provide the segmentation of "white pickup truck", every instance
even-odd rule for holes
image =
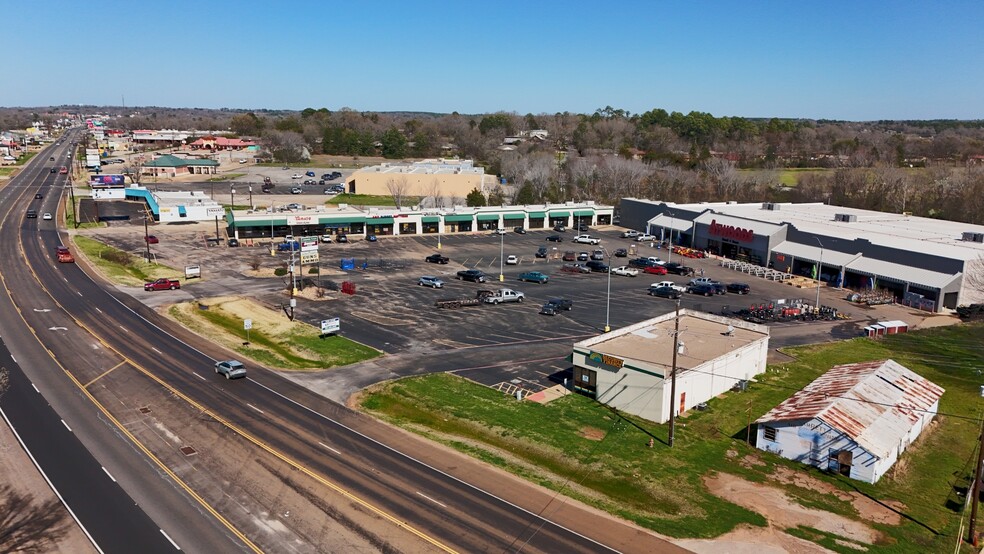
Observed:
[[[686,291],[686,287],[675,283],[671,281],[662,281],[662,282],[651,284],[650,287],[652,289],[662,287],[669,287],[682,293]]]
[[[498,289],[492,294],[484,298],[485,303],[497,304],[505,302],[523,302],[526,294],[510,289]]]
[[[601,239],[593,237],[589,235],[585,234],[576,236],[573,240],[574,243],[581,243],[586,244],[597,245],[601,243]]]

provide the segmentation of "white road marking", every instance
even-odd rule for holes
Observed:
[[[121,325],[122,326],[119,326],[124,332],[129,333],[129,332],[126,328]]]
[[[181,549],[168,535],[163,529],[160,529],[161,534],[173,545],[176,550],[181,551]]]
[[[251,404],[247,403],[246,404],[247,406],[256,411],[262,414],[264,413],[263,411],[256,407]]]
[[[11,354],[11,358],[14,363],[18,363],[17,362],[16,358],[12,355]]]
[[[72,430],[64,420],[60,420],[69,432],[72,432]]]
[[[444,508],[447,508],[447,505],[436,500],[424,494],[417,490],[416,494]]]
[[[207,380],[206,378],[196,373],[192,374],[199,378],[203,380]]]
[[[79,291],[77,291],[77,294],[81,297],[84,295]]]
[[[103,313],[102,310],[97,307],[96,306],[95,310],[100,313]]]
[[[115,483],[116,483],[116,480],[115,479],[106,468],[101,466],[101,468],[111,480]]]
[[[37,312],[43,313],[50,312],[51,310],[46,308],[44,309],[40,309],[34,308],[34,311]]]
[[[157,353],[160,354],[162,354],[162,352],[158,349],[154,347],[152,347],[152,350]]]
[[[333,452],[340,455],[341,454],[340,451],[337,450],[331,447],[320,442],[318,444],[324,448],[325,448],[332,451]]]
[[[32,383],[31,382],[32,387],[36,392],[40,394],[40,392],[38,388]]]

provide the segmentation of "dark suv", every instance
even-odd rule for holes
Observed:
[[[449,258],[438,253],[426,256],[425,261],[430,263],[445,264],[449,263]]]
[[[481,270],[473,269],[468,270],[462,270],[457,272],[456,277],[461,280],[482,283],[486,282],[486,276]]]
[[[694,284],[696,285],[691,285],[687,288],[687,292],[695,295],[712,296],[716,294],[715,286],[711,284]]]
[[[541,307],[540,314],[551,315],[557,315],[561,310],[568,311],[572,310],[573,303],[572,300],[564,298],[551,298]]]
[[[729,292],[742,295],[750,293],[750,286],[746,284],[742,283],[731,283],[726,286],[727,292]]]
[[[609,272],[609,266],[601,261],[591,260],[583,264],[587,267],[593,272]]]

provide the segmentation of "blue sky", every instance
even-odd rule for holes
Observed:
[[[639,1],[591,2],[539,0],[322,2],[308,1],[117,1],[37,0],[5,3],[0,28],[7,47],[0,68],[0,106],[75,104],[125,105],[256,109],[351,108],[358,110],[482,113],[504,110],[522,113],[590,112],[608,105],[637,113],[659,107],[671,111],[704,111],[719,116],[824,118],[854,120],[891,119],[984,118],[984,2],[846,1]]]

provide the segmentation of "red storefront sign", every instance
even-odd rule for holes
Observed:
[[[742,242],[752,242],[754,239],[754,234],[751,230],[728,225],[718,224],[716,220],[712,220],[709,227],[709,235],[718,236]]]

